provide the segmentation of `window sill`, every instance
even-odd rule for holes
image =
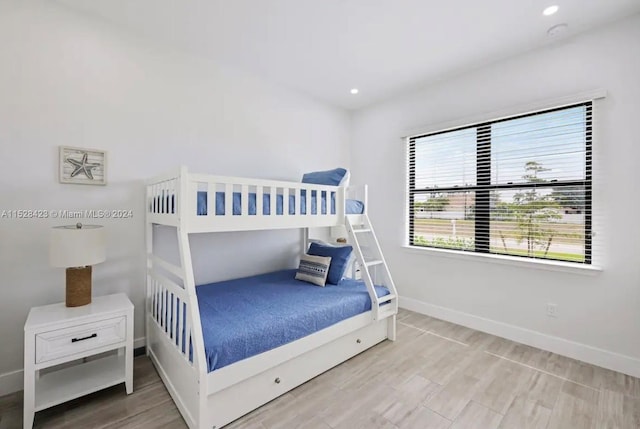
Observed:
[[[601,267],[590,265],[580,265],[572,263],[557,261],[529,259],[511,256],[491,254],[484,254],[444,249],[422,247],[405,245],[403,247],[406,252],[425,255],[429,255],[459,259],[473,260],[479,262],[495,263],[514,266],[518,266],[526,268],[565,272],[593,276],[597,275],[603,271]]]

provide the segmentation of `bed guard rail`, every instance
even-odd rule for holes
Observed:
[[[182,167],[179,171],[160,176],[147,183],[147,217],[149,222],[182,227],[189,232],[237,231],[276,228],[293,228],[330,226],[344,223],[345,203],[345,187],[340,187],[310,184],[306,183],[188,173],[186,168]]]

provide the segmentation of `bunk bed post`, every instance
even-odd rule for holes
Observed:
[[[208,371],[205,356],[201,321],[195,287],[195,283],[188,234],[182,227],[178,227],[177,232],[179,244],[181,264],[183,269],[184,276],[183,280],[185,289],[188,293],[189,301],[188,305],[190,318],[190,325],[192,334],[191,339],[193,350],[193,363],[198,375],[198,394],[200,403],[198,415],[192,416],[199,422],[204,421],[204,411],[206,408],[207,388],[206,378]]]
[[[387,336],[390,341],[396,341],[396,314],[393,315],[387,318]]]
[[[309,247],[309,228],[303,228],[303,234],[302,241],[303,249],[303,253],[305,253],[308,251]]]
[[[368,186],[366,183],[364,186],[363,184],[363,189],[364,195],[363,193],[362,201],[364,205],[363,215],[367,215],[368,213]]]
[[[146,258],[146,276],[145,305],[144,309],[145,313],[144,317],[145,321],[145,333],[150,332],[149,323],[150,318],[149,318],[147,313],[152,311],[152,300],[151,279],[150,273],[153,268],[153,264],[152,260],[149,256],[153,254],[153,225],[149,218],[149,213],[151,209],[152,199],[151,185],[147,184],[145,187],[145,224]],[[146,355],[150,356],[150,348],[148,344],[145,348]]]
[[[338,192],[336,204],[336,210],[335,212],[337,216],[337,224],[345,224],[345,217],[347,192],[346,187],[339,187]]]
[[[190,323],[192,334],[193,362],[198,374],[198,394],[200,403],[198,415],[194,416],[199,425],[204,421],[206,408],[207,388],[206,378],[208,371],[205,355],[201,321],[195,286],[195,281],[191,253],[189,244],[188,223],[188,204],[189,180],[187,167],[181,166],[177,192],[178,197],[177,206],[178,221],[177,234],[184,286],[189,298],[189,304]]]

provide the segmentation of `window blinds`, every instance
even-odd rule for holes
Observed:
[[[592,176],[593,172],[592,157],[592,101],[579,104],[408,138],[409,241],[410,245],[442,248],[592,264]]]

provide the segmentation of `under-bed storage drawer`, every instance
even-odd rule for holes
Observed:
[[[212,426],[219,427],[239,418],[244,413],[238,413],[238,407],[234,405],[241,401],[243,410],[256,408],[285,393],[303,383],[382,341],[387,337],[387,320],[382,320],[339,338],[329,343],[295,357],[270,369],[215,393],[210,393],[207,412]],[[213,371],[210,380],[210,387],[216,386],[215,375]]]
[[[124,342],[126,337],[126,318],[123,316],[75,326],[65,329],[61,329],[37,334],[35,340],[35,362],[36,364],[78,354],[113,344],[117,343]]]

